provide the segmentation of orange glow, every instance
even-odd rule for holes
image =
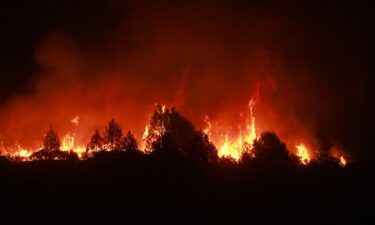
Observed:
[[[142,146],[140,150],[144,152],[145,153],[149,153],[152,151],[152,147],[149,143],[153,143],[159,138],[157,137],[161,137],[165,131],[164,125],[160,125],[156,127],[154,127],[149,124],[147,126],[146,124],[142,137]],[[165,105],[160,106],[158,103],[155,103],[156,108],[157,106],[157,110],[155,113],[162,115],[166,113],[167,113],[167,109]]]
[[[343,168],[344,167],[348,164],[347,163],[346,159],[342,156],[341,155],[339,159],[340,160],[340,164]]]
[[[60,150],[63,151],[71,151],[75,152],[78,156],[80,158],[82,158],[84,152],[86,152],[86,147],[82,145],[76,145],[75,140],[75,136],[69,133],[67,133],[64,137],[61,143]],[[21,161],[28,161],[33,152],[37,151],[43,148],[42,146],[38,148],[32,149],[28,149],[24,148],[17,144],[16,145],[17,149],[18,150],[11,154],[10,153],[10,157]],[[76,126],[78,126],[79,117],[77,116],[71,120],[71,123],[75,125]]]
[[[30,159],[28,158],[32,155],[33,151],[30,149],[25,148],[20,145],[17,142],[16,145],[17,151],[13,152],[15,153],[9,154],[9,156],[10,158],[15,160],[24,161],[29,161]]]
[[[33,152],[29,150],[25,149],[23,149],[19,146],[18,145],[18,150],[13,154],[9,157],[20,160],[21,161],[28,161],[29,159],[29,158]]]
[[[237,141],[238,142],[229,142],[228,134],[227,136],[226,134],[224,144],[222,145],[218,151],[218,156],[221,157],[228,157],[234,159],[235,161],[239,161],[242,155],[246,149],[244,148],[245,144],[241,136],[240,135]]]
[[[22,150],[17,153],[20,157],[25,158],[27,158],[33,153],[27,150],[24,149]]]
[[[254,114],[254,109],[255,101],[251,99],[248,106],[248,117],[244,123],[238,125],[239,130],[238,134],[232,133],[230,129],[217,129],[218,123],[212,123],[207,115],[203,118],[207,126],[203,131],[217,148],[217,153],[220,158],[229,158],[237,162],[239,162],[244,153],[250,153],[251,157],[255,157],[252,153],[253,144],[257,137],[256,122]],[[149,124],[144,128],[140,150],[146,153],[150,153],[152,150],[152,145],[149,143],[154,143],[163,133],[165,128],[161,125],[154,127]],[[86,151],[86,147],[76,142],[76,134],[72,132],[69,132],[64,135],[61,143],[60,150],[67,152],[72,151],[78,155],[79,159],[83,159],[83,156]],[[17,151],[16,151],[8,156],[15,160],[28,161],[33,152],[40,150],[42,147],[30,149],[24,148],[17,144],[16,143]],[[296,155],[299,158],[302,165],[306,165],[311,161],[312,157],[311,153],[307,147],[302,143],[295,146],[297,150]],[[338,159],[341,166],[347,166],[347,160],[339,153],[333,155]],[[74,125],[74,131],[78,126],[80,116],[76,116],[69,121]],[[161,105],[155,113],[164,114],[168,112],[168,110],[165,105]],[[110,151],[111,148],[107,145],[103,145],[101,150]]]
[[[72,151],[76,153],[80,159],[85,151],[86,153],[86,148],[83,146],[75,146],[75,140],[74,136],[73,136],[68,133],[68,134],[65,135],[61,145],[61,151]]]
[[[159,26],[168,29],[173,28],[173,35],[163,35],[168,33],[156,31],[153,24],[150,35],[143,35],[144,29],[133,29],[145,40],[151,38],[149,43],[143,41],[129,48],[113,48],[113,57],[108,57],[100,51],[108,48],[99,48],[94,51],[82,51],[80,42],[63,32],[46,32],[46,36],[35,42],[35,64],[37,69],[30,85],[36,90],[21,92],[16,91],[0,106],[0,141],[4,141],[2,151],[11,154],[17,151],[14,145],[15,141],[19,141],[28,149],[36,150],[45,129],[52,125],[60,135],[63,151],[73,151],[81,155],[84,151],[84,146],[89,143],[92,132],[96,129],[102,130],[110,119],[115,118],[125,132],[130,130],[138,140],[141,150],[147,152],[144,142],[150,134],[156,135],[158,131],[154,131],[150,125],[146,126],[155,102],[162,102],[160,112],[167,113],[168,107],[173,106],[197,127],[202,128],[202,115],[210,115],[205,120],[207,125],[203,131],[217,148],[219,157],[230,157],[238,161],[244,152],[251,151],[253,143],[262,131],[274,131],[287,145],[290,150],[294,153],[294,144],[302,142],[311,143],[312,136],[301,132],[302,128],[308,133],[312,130],[316,113],[309,113],[313,95],[301,92],[308,79],[298,76],[299,72],[305,73],[304,68],[297,72],[295,77],[287,75],[287,63],[270,49],[254,48],[254,53],[251,45],[244,45],[244,55],[240,54],[235,57],[227,57],[238,50],[237,42],[230,42],[219,35],[211,35],[204,29],[189,29],[191,45],[186,46],[181,43],[180,33],[175,31],[187,26]],[[310,157],[314,157],[315,152],[306,152],[303,160],[308,161]],[[242,112],[246,121],[231,118]],[[129,43],[126,38],[122,41],[116,37],[114,43]],[[255,93],[251,94],[253,87],[257,87]],[[85,55],[91,53],[99,53],[94,55]],[[262,102],[257,101],[261,96]],[[261,34],[265,32],[254,32]]]
[[[296,145],[297,150],[298,150],[296,155],[300,158],[301,163],[304,165],[306,165],[310,162],[311,158],[309,154],[308,150],[305,146],[305,145],[301,143],[300,145]]]
[[[61,150],[64,151],[69,151],[73,149],[74,145],[74,137],[69,134],[67,134],[63,139],[61,146]]]
[[[234,159],[235,161],[239,161],[243,153],[248,152],[246,151],[251,151],[252,146],[254,141],[257,137],[256,133],[255,118],[253,114],[253,109],[255,102],[252,98],[249,103],[250,119],[245,126],[246,130],[244,138],[241,129],[237,138],[230,140],[228,133],[228,131],[225,135],[225,139],[223,144],[219,145],[218,152],[218,157],[228,157]],[[210,138],[211,134],[211,123],[208,121],[208,117],[206,117],[205,120],[208,126],[204,131]]]
[[[145,143],[147,138],[149,135],[149,130],[148,125],[146,125],[144,131],[143,135],[142,136],[142,146],[140,150],[144,152],[147,152],[146,145]]]
[[[71,123],[72,123],[76,126],[78,126],[79,118],[79,116],[74,117],[71,121]]]
[[[210,120],[209,122],[209,118],[207,115],[204,117],[204,121],[207,125],[207,126],[204,130],[203,128],[203,132],[207,135],[210,140],[211,136],[211,131],[210,133],[212,126]]]

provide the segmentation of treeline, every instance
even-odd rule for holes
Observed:
[[[81,159],[92,159],[103,158],[121,154],[126,155],[136,155],[140,157],[144,157],[173,160],[185,160],[193,162],[206,163],[226,162],[231,163],[233,159],[227,158],[218,158],[217,150],[206,134],[201,130],[197,130],[192,123],[184,117],[173,108],[170,109],[159,106],[157,106],[147,127],[147,130],[143,140],[144,144],[144,150],[140,151],[138,142],[130,130],[124,136],[121,127],[113,118],[108,124],[102,134],[99,130],[95,130],[89,142],[86,147],[86,151],[81,155]],[[290,154],[285,145],[274,132],[263,132],[259,138],[254,141],[252,150],[243,154],[239,162],[243,164],[255,164],[259,162],[267,162],[267,165],[277,166],[296,165],[303,165],[297,156]],[[43,140],[43,148],[35,152],[28,157],[29,160],[79,160],[78,154],[73,151],[61,151],[61,142],[55,130],[51,127],[46,133]],[[335,167],[339,167],[340,163],[338,159],[327,154],[321,153],[308,164],[313,165]]]

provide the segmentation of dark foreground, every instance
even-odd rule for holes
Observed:
[[[236,165],[226,162],[211,164],[192,164],[184,161],[154,160],[150,158],[139,158],[130,160],[122,158],[73,162],[65,161],[47,161],[18,163],[0,162],[1,194],[1,207],[2,221],[10,220],[14,223],[25,221],[36,221],[52,224],[79,224],[95,222],[103,224],[136,222],[140,223],[205,224],[209,223],[244,224],[375,224],[373,176],[374,168],[368,164],[352,164],[345,168],[295,167],[294,166],[273,168],[260,164]]]

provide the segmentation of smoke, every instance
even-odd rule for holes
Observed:
[[[4,146],[11,146],[17,141],[25,146],[39,146],[45,131],[52,125],[61,136],[68,132],[76,134],[77,142],[85,144],[96,127],[102,129],[112,117],[119,122],[123,129],[133,131],[139,140],[156,102],[175,107],[198,127],[203,128],[205,115],[230,127],[235,125],[240,114],[248,110],[248,103],[255,89],[259,84],[259,98],[254,110],[258,130],[274,130],[291,148],[300,141],[307,142],[316,149],[329,150],[333,145],[339,146],[355,155],[353,148],[361,148],[360,137],[353,134],[351,142],[347,140],[352,131],[344,131],[348,125],[362,130],[361,126],[354,127],[358,120],[354,107],[362,108],[366,98],[366,67],[361,60],[361,54],[357,52],[357,44],[352,42],[353,37],[343,36],[347,29],[336,24],[332,18],[323,13],[323,19],[314,22],[308,6],[296,6],[289,8],[279,5],[268,5],[223,1],[193,1],[189,3],[156,3],[141,1],[124,3],[112,1],[109,11],[120,15],[112,27],[100,30],[104,26],[99,24],[96,33],[85,33],[85,29],[91,31],[95,25],[80,21],[60,25],[57,29],[49,29],[36,41],[34,59],[39,71],[30,75],[35,91],[31,94],[22,94],[11,97],[0,107],[0,139]],[[78,126],[73,126],[70,122],[76,115],[80,118]],[[329,19],[324,25],[320,25],[325,19]]]

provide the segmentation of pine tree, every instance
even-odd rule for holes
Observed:
[[[86,151],[101,151],[103,147],[103,139],[100,134],[98,130],[96,129],[94,133],[91,138],[91,139],[88,145],[87,146]]]
[[[137,141],[134,136],[131,132],[132,131],[128,131],[126,137],[124,137],[123,144],[123,145],[122,149],[126,151],[134,151],[138,150],[138,145]]]
[[[121,146],[122,138],[122,131],[120,127],[117,122],[113,119],[109,122],[108,128],[107,126],[106,128],[103,137],[103,141],[104,145],[108,145],[109,150],[111,151],[116,150],[120,150]]]
[[[61,143],[55,130],[51,127],[50,128],[47,132],[44,137],[43,144],[43,149],[48,152],[54,151],[60,149]]]

